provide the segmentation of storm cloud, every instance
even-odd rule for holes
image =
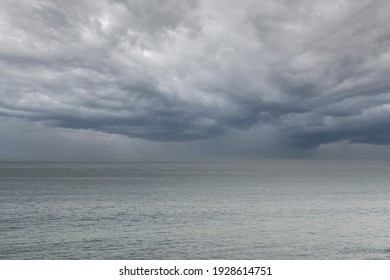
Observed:
[[[213,139],[229,134],[256,129],[256,137],[272,137],[291,146],[305,149],[336,142],[375,145],[390,145],[390,21],[390,2],[369,0],[289,1],[205,1],[145,1],[141,0],[51,1],[13,1],[1,0],[0,23],[0,114],[5,117],[28,120],[45,126],[77,130],[89,130],[160,142],[180,142]]]

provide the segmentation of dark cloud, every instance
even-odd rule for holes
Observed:
[[[137,1],[104,0],[96,1],[4,1],[0,15],[0,115],[19,118],[54,127],[94,131],[156,141],[185,141],[217,138],[242,130],[250,136],[254,130],[257,138],[279,137],[273,141],[302,148],[313,148],[325,143],[342,142],[390,145],[389,123],[390,115],[390,27],[388,19],[390,5],[389,1],[304,1]]]

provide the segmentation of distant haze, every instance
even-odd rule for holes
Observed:
[[[74,159],[79,160],[102,159],[177,159],[291,157],[298,158],[357,158],[390,159],[390,1],[382,0],[308,1],[223,0],[184,1],[160,0],[33,1],[0,0],[0,159]]]

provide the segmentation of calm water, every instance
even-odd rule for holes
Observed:
[[[276,161],[213,162],[174,162],[90,163],[0,163],[0,259],[390,259],[390,161],[377,162],[319,161]]]

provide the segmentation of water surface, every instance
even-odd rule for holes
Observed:
[[[0,162],[0,259],[390,259],[390,161],[359,161],[265,160],[260,161],[202,162],[143,162],[109,163],[35,162]]]

